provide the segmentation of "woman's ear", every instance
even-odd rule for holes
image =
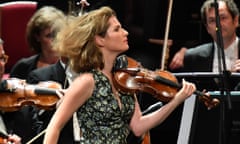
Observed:
[[[102,47],[104,46],[104,38],[100,36],[96,35],[95,37],[95,41],[97,46]]]

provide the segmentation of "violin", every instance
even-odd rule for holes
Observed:
[[[57,90],[61,89],[61,85],[60,84],[56,82],[50,81],[39,82],[38,84],[29,84],[24,81],[26,80],[23,80],[15,78],[11,78],[3,80],[2,80],[0,84],[0,110],[7,112],[10,112],[18,110],[25,105],[33,105],[46,110],[55,108],[55,107],[57,103],[60,98],[57,93]]]
[[[175,95],[182,86],[179,84],[177,78],[169,72],[165,70],[157,70],[153,71],[143,68],[140,63],[131,58],[124,55],[120,55],[116,60],[115,65],[113,71],[113,80],[114,84],[120,92],[125,93],[131,93],[131,94],[140,92],[145,92],[150,94],[159,100],[165,102],[167,102],[174,98]],[[198,91],[193,92],[200,97],[198,98],[203,101],[209,110],[210,109],[218,105],[219,104],[219,100],[215,98],[213,99],[208,95],[205,94],[205,93]]]

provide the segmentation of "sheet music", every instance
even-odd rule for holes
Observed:
[[[187,99],[186,99],[184,103],[184,107],[183,109],[181,123],[178,137],[177,144],[187,144],[189,143],[189,139],[191,130],[192,123],[194,110],[195,104],[196,96],[195,94],[193,95]]]

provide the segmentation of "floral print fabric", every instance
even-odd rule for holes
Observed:
[[[81,144],[126,144],[126,139],[129,133],[129,129],[128,125],[134,110],[134,98],[132,95],[120,94],[119,93],[122,106],[120,110],[118,102],[113,93],[112,88],[107,77],[101,72],[96,70],[92,70],[91,72],[93,75],[95,82],[95,87],[92,95],[86,102],[78,111],[78,116],[80,127],[82,134]]]

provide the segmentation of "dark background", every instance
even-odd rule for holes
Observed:
[[[112,7],[117,13],[118,17],[124,28],[126,28],[129,32],[129,39],[130,49],[127,53],[131,56],[142,62],[145,67],[153,69],[159,68],[159,65],[161,61],[161,53],[162,45],[151,44],[147,40],[150,38],[160,39],[164,39],[168,8],[168,0],[125,0],[88,0],[90,6],[85,8],[88,11],[106,5]],[[171,20],[171,24],[169,30],[169,39],[173,39],[174,44],[170,49],[170,57],[169,62],[173,55],[180,47],[184,45],[189,47],[209,40],[209,37],[206,33],[205,29],[200,21],[199,12],[203,0],[184,0],[184,4],[182,1],[173,1]],[[67,13],[69,12],[69,1],[76,3],[80,0],[37,0],[39,8],[45,5],[53,5]],[[10,0],[1,0],[0,3],[4,3]]]
[[[130,49],[125,53],[140,62],[146,68],[153,70],[160,68],[160,64],[162,56],[162,45],[154,44],[148,42],[148,38],[164,39],[168,8],[168,0],[87,0],[91,5],[84,10],[89,11],[105,5],[112,7],[117,13],[118,17],[124,28],[128,30],[129,34],[129,41]],[[200,8],[204,0],[176,0],[173,1],[169,39],[173,39],[173,45],[170,49],[169,58],[169,63],[173,55],[183,46],[191,47],[211,40],[200,20]],[[182,111],[182,104],[167,119],[167,120],[157,127],[151,130],[151,144],[176,144],[177,140]],[[200,141],[200,140],[206,139],[203,134],[206,131],[213,130],[213,133],[208,133],[207,139],[211,139],[209,143],[218,143],[217,130],[220,110],[219,108],[213,111],[206,111],[201,106],[195,109],[198,111],[199,117],[196,121],[195,126],[196,131],[193,134],[195,139],[193,143],[195,144],[199,141],[206,144],[209,142]],[[53,5],[67,13],[69,13],[69,0],[37,0],[39,8],[45,5]],[[152,104],[158,101],[150,95],[145,93],[139,94],[139,101],[143,110]],[[234,106],[237,107],[234,111],[238,110],[237,104],[239,100],[234,102]],[[235,0],[238,6],[240,6],[240,0]],[[0,3],[8,2],[10,0],[1,0]],[[73,3],[80,2],[72,0]],[[210,119],[206,119],[207,116]]]
[[[162,45],[153,44],[148,42],[148,38],[160,39],[164,39],[165,34],[165,30],[168,10],[168,0],[124,0],[88,0],[90,6],[86,7],[85,10],[89,11],[105,5],[112,7],[117,13],[118,17],[124,28],[129,31],[129,42],[130,48],[127,54],[135,58],[141,62],[144,67],[155,70],[160,67],[161,60],[162,56]],[[200,8],[204,0],[185,0],[183,1],[173,1],[172,12],[170,19],[171,24],[170,25],[168,38],[173,40],[173,45],[170,49],[168,63],[170,62],[173,55],[183,46],[191,47],[196,45],[202,43],[210,41],[210,38],[200,20]],[[56,7],[64,11],[65,13],[69,13],[69,1],[75,4],[75,7],[79,9],[81,7],[76,5],[80,0],[36,0],[38,3],[38,8],[39,8],[45,5],[51,5]],[[8,2],[13,0],[1,0],[0,3]],[[239,7],[240,5],[240,1],[235,1]]]

